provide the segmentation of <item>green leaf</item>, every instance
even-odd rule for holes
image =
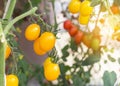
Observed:
[[[108,63],[107,62],[107,60],[104,60],[104,64]]]
[[[35,71],[36,72],[36,77],[37,77],[37,79],[38,79],[39,83],[42,85],[42,84],[44,84],[43,80],[44,80],[44,69],[43,69],[43,66],[39,67],[38,70]],[[37,69],[37,68],[36,69]]]
[[[73,82],[73,86],[85,86],[85,82],[78,76],[80,75],[74,75],[72,78]]]
[[[78,46],[76,45],[74,40],[72,38],[70,42],[70,47],[73,51],[77,51],[78,50]]]
[[[120,65],[120,58],[118,58],[118,62]]]
[[[31,2],[33,6],[33,7],[38,5],[42,0],[31,0]]]
[[[69,86],[69,85],[66,79],[65,78],[65,74],[69,69],[70,71],[70,67],[69,66],[65,66],[62,62],[59,66],[60,66],[61,77],[63,81],[63,85],[64,84],[63,86],[68,86]]]
[[[69,52],[67,51],[69,47],[69,45],[66,45],[62,50],[62,55],[63,53],[62,57],[63,61],[67,61],[66,58],[67,57],[69,56]]]
[[[101,8],[101,12],[105,12],[107,9],[104,2],[102,2],[101,5],[100,10]]]
[[[62,57],[63,61],[67,61],[66,57],[70,56],[69,55],[69,53],[68,52],[64,52]]]
[[[70,45],[64,45],[66,46],[62,49],[62,53],[66,52],[68,50],[69,46]]]
[[[83,66],[86,66],[91,65],[95,63],[100,61],[100,55],[98,54],[90,54],[82,63]]]
[[[92,8],[93,7],[99,4],[100,4],[101,0],[92,0],[91,3]]]
[[[66,73],[69,69],[70,71],[70,67],[65,65],[62,63],[61,62],[60,67],[61,73]]]
[[[112,72],[105,71],[103,77],[104,86],[114,86],[114,83],[116,82],[117,76],[116,78],[116,74],[113,70]]]
[[[110,55],[108,55],[108,59],[112,62],[115,62],[117,60],[114,58]]]
[[[21,72],[21,73],[18,74],[19,82],[19,86],[26,86],[27,82],[27,78],[25,74]]]

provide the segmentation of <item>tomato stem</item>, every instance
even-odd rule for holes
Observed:
[[[3,19],[5,19],[10,20],[13,13],[14,8],[16,3],[16,0],[8,0],[5,10],[3,17]]]
[[[6,42],[5,37],[3,33],[1,21],[0,23],[0,69],[1,67],[0,72],[0,84],[1,86],[5,86],[5,54],[6,46]]]

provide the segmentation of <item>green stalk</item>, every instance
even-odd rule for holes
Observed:
[[[18,21],[26,17],[27,16],[34,14],[37,9],[37,7],[35,7],[30,10],[19,16],[12,20],[11,19],[11,23],[10,21],[7,26],[6,26],[4,30],[4,34],[6,35],[14,24]]]
[[[5,53],[6,47],[5,49],[6,45],[6,42],[5,37],[3,33],[1,21],[0,24],[0,84],[1,86],[5,86]]]
[[[17,0],[8,0],[5,10],[5,12],[3,16],[3,19],[7,19],[9,21],[11,18],[15,7],[16,1]]]

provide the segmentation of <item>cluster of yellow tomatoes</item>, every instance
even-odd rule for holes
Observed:
[[[45,54],[52,49],[55,45],[56,38],[52,32],[43,32],[40,36],[40,30],[41,32],[40,26],[37,24],[31,24],[26,28],[25,33],[25,38],[30,41],[34,41],[33,47],[34,51],[37,55],[44,55]]]
[[[56,38],[52,32],[44,32],[40,35],[41,28],[40,27],[38,24],[30,24],[25,30],[25,38],[30,41],[34,41],[33,46],[34,51],[37,55],[41,55],[45,54],[51,50],[52,50],[52,49],[55,45]],[[44,75],[46,79],[46,80],[50,81],[55,80],[59,77],[60,73],[60,69],[58,64],[53,62],[49,56],[45,61],[44,64]],[[19,84],[19,80],[17,76],[13,74],[8,74],[10,75],[6,75],[6,86],[18,86]],[[9,45],[7,45],[6,52],[5,60],[6,59],[9,57],[9,56],[11,52],[11,49]]]
[[[41,28],[40,27],[38,24],[31,24],[26,28],[25,33],[25,38],[30,41],[34,41],[33,46],[34,52],[38,55],[43,55],[50,51],[55,45],[56,38],[52,32],[44,32],[40,35]],[[46,80],[51,81],[55,80],[59,77],[60,73],[60,69],[58,64],[53,62],[51,59],[51,57],[48,57],[45,61],[43,67],[44,65],[44,75],[46,79]]]
[[[79,15],[78,19],[79,23],[84,25],[88,24],[90,17],[91,12],[92,14],[93,9],[94,8],[90,6],[90,2],[86,0],[85,0],[82,2],[79,1],[81,0],[71,0],[68,6],[68,9],[70,13],[74,14],[79,13]]]

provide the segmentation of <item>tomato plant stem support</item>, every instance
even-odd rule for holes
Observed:
[[[14,8],[16,3],[16,0],[8,0],[5,10],[3,17],[3,19],[5,19],[10,20],[13,13]]]
[[[5,86],[5,56],[6,44],[5,35],[4,37],[1,21],[0,24],[0,84],[1,86]]]

